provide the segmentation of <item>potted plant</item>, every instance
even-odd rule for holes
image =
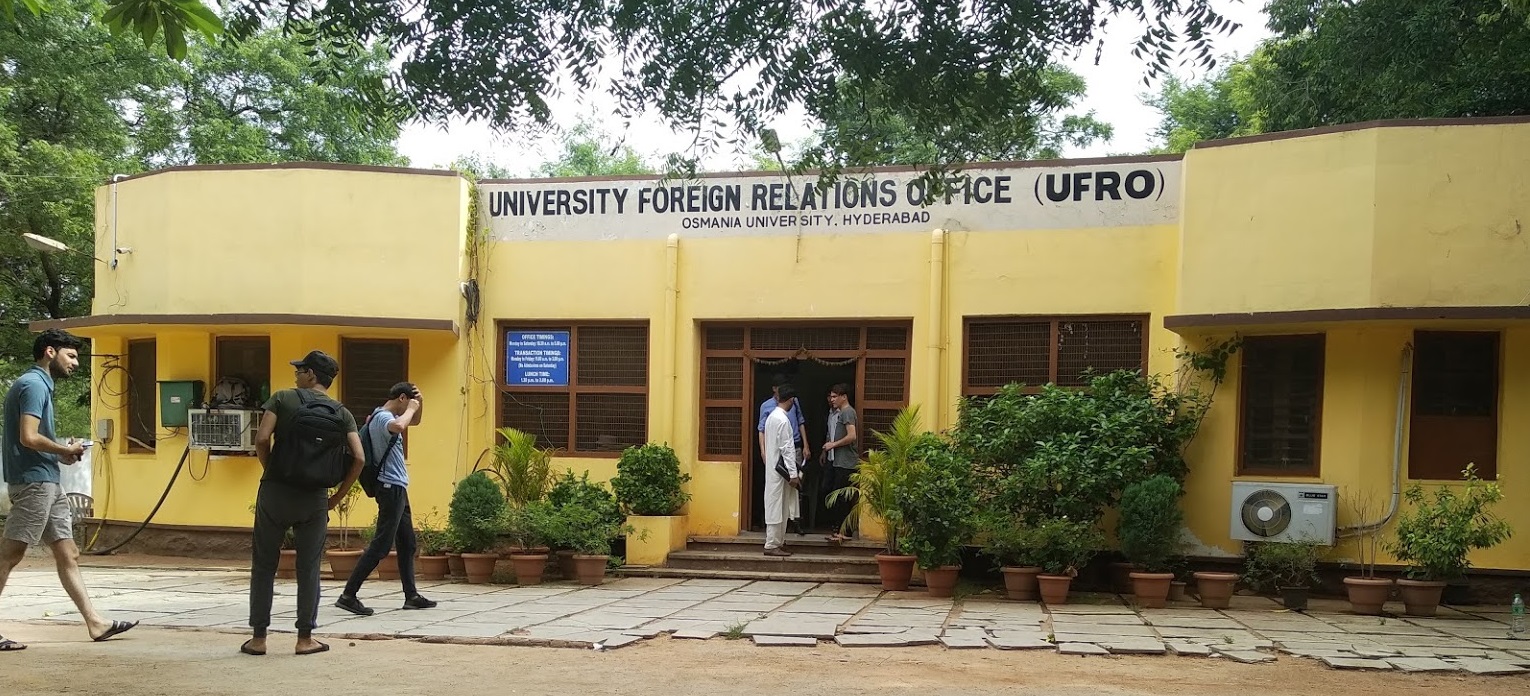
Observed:
[[[928,594],[933,597],[950,597],[954,594],[963,547],[971,538],[976,517],[975,496],[970,465],[957,452],[951,443],[933,434],[926,433],[919,437],[911,453],[911,460],[899,486],[895,489],[894,502],[905,525],[904,550],[913,554],[919,567],[924,570]]]
[[[432,511],[422,516],[418,522],[416,533],[419,555],[416,560],[416,570],[421,580],[443,580],[447,575],[449,568],[447,553],[448,545],[448,535],[439,526],[436,521],[439,515],[433,507]]]
[[[511,544],[510,559],[519,585],[540,585],[548,560],[546,542],[549,537],[556,534],[561,521],[557,510],[545,500],[535,500],[520,506],[506,506],[501,530]]]
[[[1306,539],[1287,542],[1260,542],[1247,544],[1246,553],[1245,579],[1257,590],[1278,592],[1281,596],[1283,605],[1292,611],[1305,611],[1309,594],[1310,585],[1317,580],[1316,567],[1322,547],[1317,541]]]
[[[1167,563],[1174,578],[1170,583],[1169,602],[1188,601],[1187,593],[1188,581],[1191,577],[1188,560],[1184,555],[1176,553]]]
[[[336,509],[339,525],[341,541],[338,548],[331,548],[326,551],[326,559],[330,565],[332,579],[345,581],[354,569],[364,551],[350,548],[350,536],[349,517],[361,492],[360,484],[354,482]]]
[[[907,525],[896,502],[896,495],[911,461],[912,451],[919,438],[920,426],[919,406],[910,406],[903,409],[895,418],[889,431],[872,433],[881,446],[870,450],[850,477],[850,486],[831,492],[827,500],[832,506],[848,501],[852,506],[847,516],[847,525],[867,512],[880,519],[885,529],[886,536],[884,552],[876,555],[882,589],[886,591],[907,591],[917,557],[905,553],[902,547]]]
[[[1408,564],[1407,578],[1397,580],[1408,616],[1434,616],[1447,582],[1462,578],[1470,565],[1468,554],[1474,549],[1490,548],[1508,539],[1512,532],[1508,524],[1488,510],[1502,499],[1502,490],[1496,482],[1485,482],[1477,477],[1474,464],[1463,470],[1464,486],[1440,486],[1428,497],[1420,484],[1414,483],[1403,495],[1412,509],[1399,517],[1395,530],[1395,539],[1386,546],[1398,560]]]
[[[613,519],[598,509],[574,505],[567,505],[556,509],[558,527],[571,548],[575,571],[575,579],[582,585],[598,585],[602,583],[610,558],[612,540],[634,530],[621,522],[620,518]]]
[[[547,501],[562,513],[572,509],[592,511],[607,524],[619,528],[624,528],[624,518],[612,493],[602,484],[590,481],[586,470],[576,479],[571,472],[565,472],[547,492]],[[558,564],[565,579],[574,580],[578,575],[574,558],[579,544],[579,540],[572,537],[576,527],[572,525],[563,525],[557,530],[563,534],[554,534],[548,543],[557,550]]]
[[[1378,578],[1375,574],[1375,564],[1381,542],[1380,535],[1384,521],[1370,522],[1376,499],[1370,495],[1347,495],[1342,496],[1354,514],[1357,521],[1353,529],[1361,572],[1361,576],[1350,576],[1343,579],[1352,612],[1364,615],[1380,615],[1391,593],[1393,584],[1392,578]]]
[[[485,583],[492,578],[498,554],[492,552],[496,545],[507,508],[502,489],[482,471],[475,471],[457,483],[450,504],[448,516],[448,530],[462,553],[466,579],[470,583]]]
[[[449,524],[442,532],[442,539],[447,559],[449,577],[455,579],[465,578],[466,573],[461,551],[461,546]]]
[[[995,559],[1003,575],[1008,599],[1020,601],[1035,601],[1037,597],[1037,576],[1041,571],[1038,560],[1038,546],[1034,529],[1023,523],[1016,517],[1000,511],[990,511],[980,524],[982,535],[986,542],[985,551]]]
[[[554,476],[551,464],[553,450],[536,447],[536,436],[513,428],[501,428],[496,431],[500,439],[492,449],[491,468],[487,470],[502,486],[507,503],[512,507],[521,507],[529,503],[543,499],[552,485]]]
[[[1039,591],[1043,602],[1049,605],[1066,603],[1072,579],[1077,575],[1078,569],[1086,566],[1105,542],[1095,521],[1075,521],[1064,518],[1054,518],[1041,521],[1034,529],[1037,553],[1036,558],[1041,570],[1037,578]]]
[[[1141,570],[1130,573],[1137,604],[1147,608],[1165,607],[1174,577],[1171,561],[1180,547],[1181,513],[1179,499],[1182,489],[1174,479],[1166,475],[1157,475],[1127,487],[1122,493],[1118,531],[1123,552]]]
[[[663,563],[671,551],[683,549],[686,543],[686,519],[678,513],[691,497],[683,488],[691,479],[690,475],[681,473],[678,458],[673,450],[665,445],[651,443],[625,449],[617,462],[617,475],[610,481],[616,499],[634,530],[627,541],[627,562],[636,565],[658,565]]]

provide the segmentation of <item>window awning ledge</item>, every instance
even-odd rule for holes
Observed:
[[[245,314],[109,314],[30,322],[30,328],[35,331],[57,328],[86,335],[93,333],[108,333],[100,330],[112,327],[151,326],[238,326],[261,325],[316,326],[416,331],[448,332],[455,336],[460,336],[460,327],[454,319],[437,319],[255,313]]]

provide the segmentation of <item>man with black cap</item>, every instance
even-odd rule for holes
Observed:
[[[403,450],[403,436],[421,407],[421,396],[417,387],[409,382],[399,382],[390,389],[390,399],[368,416],[363,429],[363,437],[369,438],[374,460],[379,463],[375,490],[378,512],[375,535],[354,569],[336,603],[337,607],[358,615],[369,616],[375,612],[360,601],[356,595],[365,580],[396,546],[400,579],[404,596],[403,609],[429,609],[438,605],[419,594],[415,584],[414,558],[417,550],[417,541],[407,489],[409,481]]]
[[[320,595],[320,567],[327,533],[328,511],[338,506],[357,479],[364,463],[362,448],[353,415],[327,394],[339,370],[337,360],[318,349],[293,362],[295,388],[276,392],[263,404],[264,413],[255,438],[256,452],[266,473],[262,477],[255,504],[251,582],[250,621],[254,636],[240,647],[241,653],[264,656],[272,602],[274,577],[284,536],[291,528],[296,546],[297,601],[298,609],[295,626],[298,631],[296,654],[306,655],[327,651],[329,646],[313,639]],[[335,405],[348,431],[346,439],[352,462],[339,486],[326,497],[327,489],[297,487],[272,476],[272,438],[310,401]]]

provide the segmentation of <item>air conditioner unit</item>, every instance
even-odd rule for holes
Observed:
[[[1231,538],[1244,541],[1296,541],[1309,540],[1330,546],[1335,542],[1337,493],[1335,486],[1320,484],[1297,484],[1249,481],[1236,481],[1232,483],[1231,520]]]
[[[192,409],[188,411],[190,447],[194,449],[255,452],[255,436],[261,412],[256,410],[214,409]]]

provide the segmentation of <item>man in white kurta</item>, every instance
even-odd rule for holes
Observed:
[[[795,393],[789,384],[780,388],[777,395],[777,406],[765,420],[765,483],[763,501],[766,527],[765,556],[791,556],[783,547],[787,520],[797,516],[798,490],[800,483],[800,469],[789,411],[794,405]],[[783,478],[776,470],[777,461],[783,463],[789,478]]]

